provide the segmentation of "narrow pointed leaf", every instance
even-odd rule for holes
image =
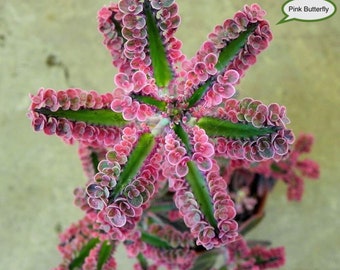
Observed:
[[[131,95],[132,98],[139,101],[140,102],[149,105],[157,107],[159,110],[164,112],[166,111],[166,107],[167,103],[165,101],[161,101],[154,98],[150,96],[145,96],[133,94],[134,95]]]
[[[99,252],[98,257],[97,266],[97,270],[101,270],[104,264],[106,263],[110,256],[113,248],[112,243],[111,245],[108,241],[104,241]]]
[[[247,30],[243,32],[235,39],[228,43],[226,47],[222,49],[219,55],[218,60],[215,67],[220,72],[228,66],[231,61],[235,58],[240,51],[245,45],[250,34],[254,32],[258,24],[251,24]],[[201,85],[199,87],[188,100],[188,108],[192,107],[205,95],[209,88],[214,77],[212,77],[205,82]]]
[[[146,259],[143,255],[144,254],[140,253],[137,255],[137,259],[139,263],[142,268],[142,270],[147,270],[148,268],[148,263]]]
[[[158,28],[157,23],[155,16],[152,11],[150,4],[146,1],[144,3],[145,9],[147,30],[149,46],[150,55],[152,63],[153,70],[156,83],[159,87],[166,87],[169,83],[172,78],[172,72],[169,65],[166,54],[165,48],[163,44],[161,36]]]
[[[144,232],[142,232],[141,240],[146,243],[154,247],[166,249],[168,249],[172,248],[170,244],[166,241],[154,235]]]
[[[114,16],[111,16],[110,19],[114,25],[115,32],[116,32],[118,36],[124,40],[123,44],[124,43],[126,42],[126,40],[122,34],[122,27],[121,23],[114,18]]]
[[[190,141],[189,137],[187,133],[183,128],[181,124],[179,123],[174,125],[174,130],[176,134],[181,140],[185,147],[188,153],[190,154],[192,150],[191,148]]]
[[[154,204],[149,207],[148,210],[149,211],[153,213],[166,212],[166,213],[170,211],[175,210],[177,209],[174,203],[172,202],[167,202],[169,203],[163,202],[157,202],[157,204]]]
[[[214,217],[214,212],[212,203],[211,198],[209,194],[208,188],[204,177],[199,170],[196,165],[193,161],[188,161],[187,166],[188,164],[188,174],[185,176],[199,205],[202,212],[210,224],[211,225],[215,228],[217,228],[217,223],[215,218]]]
[[[245,235],[258,225],[262,220],[264,218],[265,214],[266,213],[262,212],[260,213],[259,213],[250,218],[250,219],[241,225],[239,229],[239,233],[243,235],[243,236]]]
[[[251,138],[263,135],[267,135],[273,133],[277,131],[279,127],[273,126],[264,127],[260,128],[255,127],[250,124],[239,123],[235,123],[222,119],[211,117],[201,117],[197,123],[199,127],[203,128],[209,136],[216,137],[214,136],[219,136],[227,138],[242,139]]]
[[[122,115],[113,111],[109,109],[81,109],[77,111],[69,110],[64,110],[60,109],[54,112],[46,108],[35,109],[35,111],[49,117],[61,118],[65,118],[71,121],[80,121],[89,124],[104,126],[121,126],[126,125],[127,121],[123,119]]]
[[[247,40],[250,34],[254,32],[257,26],[257,24],[250,24],[248,29],[244,32],[240,33],[240,35],[229,43],[227,45],[221,52],[219,55],[218,61],[215,66],[218,71],[222,71],[239,52],[243,46],[247,43]]]
[[[94,169],[95,173],[98,173],[98,167],[99,161],[98,154],[94,151],[92,151],[90,156],[92,163],[92,165]]]
[[[211,84],[211,79],[209,79],[196,90],[189,99],[188,102],[188,106],[189,108],[192,107],[205,95],[209,88]]]
[[[130,155],[126,164],[122,172],[119,176],[116,187],[113,192],[113,198],[116,198],[122,191],[130,182],[138,172],[140,168],[152,150],[155,144],[155,139],[153,135],[149,133],[145,133],[141,135],[137,144]]]
[[[212,249],[214,250],[206,251],[199,256],[198,257],[195,262],[193,266],[190,270],[208,270],[212,269],[217,259],[220,254],[220,251],[217,249]]]
[[[88,256],[90,252],[100,241],[98,238],[94,238],[90,240],[89,241],[80,251],[77,257],[73,259],[69,266],[69,269],[71,270],[76,269],[80,269],[84,262],[86,257]]]

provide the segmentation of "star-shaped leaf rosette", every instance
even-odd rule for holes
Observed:
[[[275,163],[288,156],[294,137],[286,125],[289,121],[284,107],[275,103],[267,105],[251,98],[235,99],[235,87],[251,65],[255,64],[257,55],[266,48],[273,37],[268,24],[263,18],[265,12],[256,4],[245,7],[213,30],[193,58],[187,59],[181,51],[181,42],[174,35],[180,23],[177,4],[172,0],[123,0],[101,9],[98,14],[99,28],[104,37],[104,43],[111,54],[113,64],[120,72],[113,77],[116,87],[112,92],[104,94],[75,88],[59,91],[42,88],[32,99],[29,116],[36,131],[42,130],[49,135],[55,134],[70,143],[79,141],[79,152],[88,180],[86,187],[76,189],[76,204],[86,212],[85,221],[77,225],[93,232],[86,242],[82,236],[83,249],[66,249],[82,233],[64,233],[61,247],[65,260],[62,267],[72,269],[87,263],[87,256],[93,253],[102,269],[114,269],[109,258],[114,249],[107,249],[108,243],[124,242],[130,255],[137,256],[139,262],[134,269],[156,269],[161,265],[174,269],[212,269],[211,259],[216,257],[214,251],[223,249],[228,255],[230,265],[246,264],[264,268],[282,265],[284,260],[283,249],[263,250],[246,246],[237,251],[245,243],[241,235],[244,228],[243,220],[237,220],[238,211],[229,187],[231,174],[238,167],[249,167],[268,161]],[[151,259],[156,265],[148,265],[147,259]],[[109,260],[111,268],[104,267]]]

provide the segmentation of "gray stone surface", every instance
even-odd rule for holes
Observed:
[[[25,115],[29,104],[28,93],[35,93],[41,86],[62,89],[73,86],[89,90],[94,89],[104,92],[112,90],[115,70],[111,67],[109,54],[100,43],[102,39],[96,28],[96,12],[106,1],[76,0],[42,1],[0,0],[0,11],[0,177],[1,181],[0,198],[1,217],[0,222],[0,269],[14,270],[21,269],[36,270],[49,269],[57,265],[60,259],[56,249],[58,228],[64,228],[82,215],[72,204],[73,200],[72,192],[75,186],[84,184],[84,178],[75,148],[65,145],[57,138],[33,132]],[[338,154],[340,133],[339,116],[340,95],[339,64],[339,13],[325,21],[307,23],[297,22],[275,25],[282,17],[281,4],[285,1],[270,1],[260,0],[260,4],[268,11],[267,19],[271,22],[274,39],[269,49],[259,57],[257,65],[250,69],[239,87],[242,96],[248,96],[268,102],[276,102],[286,105],[292,123],[290,127],[297,133],[310,132],[316,135],[316,143],[312,157],[320,163],[322,171],[320,180],[316,182],[307,182],[302,203],[286,202],[284,185],[278,185],[269,200],[266,218],[260,226],[250,234],[250,238],[271,240],[275,246],[285,245],[287,253],[287,266],[283,269],[339,269],[340,259],[339,247],[340,241],[340,201],[339,197],[340,179],[339,158]],[[177,35],[184,43],[183,50],[191,57],[214,26],[230,16],[248,1],[197,0],[193,1],[178,0],[183,23]],[[131,261],[125,258],[123,252],[119,251],[119,269],[131,269]],[[52,55],[61,65],[47,66],[46,59]],[[69,74],[69,78],[65,78],[65,72]]]

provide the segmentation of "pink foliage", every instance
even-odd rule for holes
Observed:
[[[93,265],[97,266],[98,256],[98,252],[102,245],[105,241],[109,241],[111,246],[115,247],[115,243],[108,238],[107,235],[96,229],[93,226],[95,219],[95,215],[89,214],[82,219],[76,223],[72,225],[59,235],[60,243],[58,247],[59,251],[63,257],[63,262],[54,270],[69,269],[70,264],[76,257],[81,249],[87,244],[95,239],[98,241],[95,248],[91,252],[89,258],[88,256],[82,269],[97,269],[90,266]],[[115,260],[113,256],[114,249],[113,247],[110,255],[109,253],[109,260],[105,262],[103,269],[116,269],[116,264]]]
[[[99,172],[95,175],[93,180],[89,182],[86,189],[87,199],[89,206],[97,212],[97,221],[100,225],[100,228],[114,239],[120,240],[124,240],[129,232],[134,229],[137,224],[140,220],[143,213],[143,209],[147,207],[151,199],[161,184],[162,178],[159,171],[162,160],[158,152],[161,146],[160,142],[148,157],[148,161],[142,167],[137,175],[131,180],[130,184],[126,185],[119,193],[113,193],[119,181],[120,174],[123,171],[129,155],[135,146],[139,136],[134,128],[127,127],[123,129],[123,135],[120,144],[116,144],[113,151],[108,152],[105,159],[98,164],[98,168]]]
[[[261,245],[249,246],[244,238],[240,237],[234,242],[227,246],[226,250],[227,254],[227,259],[226,264],[229,268],[234,270],[241,269],[259,269],[278,268],[284,265],[285,261],[285,252],[283,247],[273,248],[267,249]]]
[[[119,140],[120,132],[119,128],[115,127],[105,127],[83,122],[78,122],[61,117],[56,117],[45,115],[43,110],[47,109],[53,112],[60,111],[65,111],[69,110],[76,111],[84,109],[106,109],[110,108],[113,98],[112,94],[103,94],[101,95],[93,91],[88,92],[78,89],[69,89],[65,91],[61,91],[57,92],[53,90],[41,88],[36,96],[31,96],[32,101],[28,115],[31,120],[33,127],[35,131],[44,131],[45,134],[50,135],[56,135],[60,137],[65,141],[71,143],[75,140],[94,147],[106,147],[115,143]]]
[[[244,138],[238,138],[240,139],[218,137],[215,146],[217,153],[227,158],[240,159],[245,159],[249,161],[261,161],[270,159],[279,160],[288,155],[290,146],[294,140],[293,131],[285,129],[285,126],[289,121],[285,113],[285,108],[276,104],[271,104],[267,106],[256,100],[252,100],[251,98],[245,98],[240,101],[232,99],[228,100],[223,107],[219,107],[218,110],[210,115],[212,116],[228,120],[235,123],[244,123],[259,128],[264,127],[268,127],[272,128],[273,134],[259,136],[256,140]]]

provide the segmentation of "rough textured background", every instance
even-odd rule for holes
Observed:
[[[101,44],[102,39],[96,29],[96,12],[106,1],[79,0],[42,1],[0,0],[0,126],[0,174],[1,182],[0,207],[1,211],[0,228],[0,268],[10,270],[25,269],[32,270],[49,269],[58,264],[60,259],[56,250],[57,238],[57,228],[64,228],[82,215],[72,204],[73,199],[72,192],[75,186],[84,184],[84,179],[75,147],[66,146],[57,138],[34,133],[25,115],[29,104],[28,93],[35,93],[42,86],[60,89],[74,86],[89,90],[96,89],[104,92],[112,90],[115,70],[111,67],[109,54]],[[297,22],[275,25],[283,16],[281,6],[284,1],[258,1],[268,12],[267,19],[271,22],[274,39],[269,49],[259,57],[257,65],[250,69],[239,88],[243,96],[249,96],[268,102],[276,102],[286,105],[292,122],[290,126],[296,133],[309,132],[316,134],[316,143],[312,157],[320,163],[322,172],[320,181],[307,183],[302,203],[290,203],[286,201],[284,185],[277,186],[269,201],[266,219],[249,237],[259,239],[271,239],[274,246],[285,245],[287,252],[287,266],[283,269],[339,269],[340,259],[339,247],[340,241],[339,159],[338,155],[340,132],[339,118],[340,92],[339,67],[340,43],[339,13],[325,21],[307,23]],[[214,26],[251,1],[204,0],[178,0],[183,21],[177,36],[183,40],[185,53],[192,56]],[[120,269],[130,269],[131,263],[120,254]],[[47,66],[46,59],[53,55],[59,64],[54,66]]]

